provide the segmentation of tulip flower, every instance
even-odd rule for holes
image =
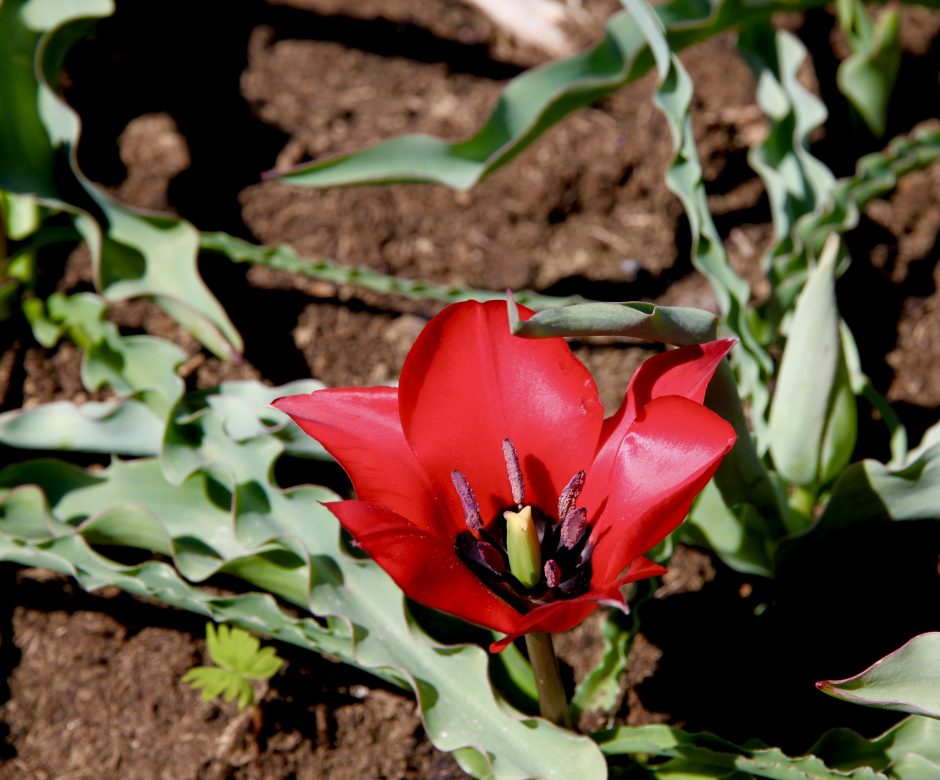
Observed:
[[[620,409],[606,421],[594,380],[561,338],[527,339],[511,335],[505,302],[465,303],[448,306],[425,327],[404,362],[399,387],[338,388],[282,398],[273,403],[334,456],[349,475],[358,498],[327,505],[360,546],[416,601],[507,635],[490,647],[497,652],[520,635],[560,632],[574,627],[604,603],[626,608],[621,588],[630,582],[663,572],[662,567],[642,557],[684,521],[694,497],[704,487],[736,439],[731,425],[702,405],[707,383],[734,341],[724,340],[667,351],[646,361],[634,375]]]

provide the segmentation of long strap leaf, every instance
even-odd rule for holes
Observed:
[[[368,183],[423,182],[444,184],[455,189],[467,189],[510,160],[563,117],[606,96],[646,73],[653,63],[637,21],[628,14],[620,12],[608,21],[603,39],[593,48],[574,56],[522,74],[507,85],[485,125],[469,139],[455,143],[420,134],[402,136],[350,154],[304,164],[292,170],[274,173],[284,180],[300,186],[322,187]],[[675,52],[726,30],[770,17],[774,12],[802,10],[822,4],[821,0],[786,0],[766,3],[759,0],[672,0],[654,9],[666,30],[670,48]]]

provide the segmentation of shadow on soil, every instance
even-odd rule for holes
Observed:
[[[775,583],[740,575],[718,564],[719,574],[700,591],[646,602],[641,610],[642,632],[664,652],[655,675],[637,689],[646,708],[671,714],[671,721],[693,731],[707,730],[738,743],[756,737],[795,755],[806,751],[828,728],[849,727],[869,737],[879,734],[901,718],[900,714],[870,709],[832,699],[814,689],[816,680],[844,678],[858,673],[917,634],[936,629],[936,621],[922,606],[940,599],[938,564],[940,526],[929,522],[896,524],[869,522],[803,545],[786,558]]]

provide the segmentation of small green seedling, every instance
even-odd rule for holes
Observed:
[[[202,690],[202,700],[209,701],[221,695],[227,701],[231,701],[237,697],[239,710],[254,704],[252,681],[268,680],[280,670],[285,661],[277,656],[273,647],[261,648],[259,639],[243,629],[220,624],[217,631],[212,622],[206,625],[206,638],[209,655],[216,666],[198,666],[187,671],[182,678],[182,682],[188,682],[194,690]]]

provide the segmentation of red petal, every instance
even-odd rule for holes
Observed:
[[[358,501],[344,501],[327,505],[360,546],[387,572],[407,595],[418,602],[494,630],[509,631],[518,623],[521,615],[484,585],[456,556],[453,541],[427,533],[404,518],[382,507]]]
[[[492,643],[489,648],[490,652],[499,653],[518,637],[528,633],[536,632],[559,633],[570,629],[579,624],[596,610],[603,603],[610,603],[610,599],[597,597],[587,594],[573,599],[557,601],[550,604],[538,607],[524,616],[522,620],[501,639]]]
[[[617,586],[621,587],[626,584],[666,573],[667,568],[642,556],[634,560],[624,574],[616,580]]]
[[[510,334],[505,302],[455,304],[442,311],[423,331],[403,365],[399,397],[403,430],[425,471],[448,500],[454,517],[462,522],[463,513],[449,476],[454,468],[464,473],[476,494],[485,522],[512,501],[501,441],[508,437],[516,448],[526,485],[526,500],[553,514],[558,494],[575,472],[589,466],[597,445],[603,413],[593,379],[562,339],[524,339]],[[522,309],[521,317],[532,313]]]
[[[397,389],[388,387],[320,390],[313,393],[279,398],[272,405],[290,416],[306,433],[321,442],[347,472],[361,501],[383,506],[407,518],[426,530],[442,532],[444,524],[436,517],[434,493],[402,432],[398,414]]]
[[[592,534],[595,549],[592,558],[592,582],[604,584],[617,577],[627,564],[653,547],[675,529],[686,516],[693,499],[703,488],[735,441],[735,431],[726,421],[696,402],[676,396],[666,396],[648,402],[623,439],[614,461],[609,497],[603,504],[597,503],[597,490],[593,497],[584,497],[589,513],[597,517]]]
[[[716,341],[669,350],[646,360],[635,373],[629,385],[623,402],[617,412],[604,422],[599,449],[591,470],[593,484],[588,486],[593,493],[600,485],[609,484],[610,478],[609,471],[622,441],[640,410],[653,399],[671,395],[687,398],[698,403],[703,403],[707,386],[720,362],[737,341],[733,339],[722,339]]]

